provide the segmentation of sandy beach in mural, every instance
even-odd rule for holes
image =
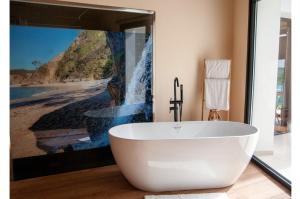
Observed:
[[[10,75],[10,124],[11,158],[13,159],[61,152],[73,149],[67,148],[81,141],[80,139],[88,137],[85,122],[86,120],[85,111],[99,109],[112,105],[112,101],[107,89],[107,85],[113,74],[113,64],[111,52],[107,38],[107,33],[103,31],[63,29],[50,29],[39,27],[34,27],[12,26],[12,38],[11,43],[12,47]],[[38,32],[47,35],[47,39],[39,40],[39,37],[33,36]],[[67,38],[67,40],[60,40],[60,38]]]
[[[47,134],[42,131],[36,131],[29,129],[43,116],[50,113],[55,113],[51,116],[54,120],[57,114],[64,114],[64,107],[71,106],[74,110],[83,111],[80,102],[86,101],[93,98],[97,99],[97,96],[101,96],[105,90],[109,79],[102,79],[104,80],[61,83],[57,83],[45,85],[37,85],[40,86],[46,86],[51,89],[46,92],[39,93],[29,98],[24,98],[10,101],[10,128],[11,136],[10,134],[11,144],[11,158],[17,158],[40,155],[46,154],[46,152],[37,147],[37,139],[39,138],[38,134]],[[79,128],[80,134],[76,139],[87,136],[85,128]],[[72,129],[65,128],[56,130],[57,134],[55,136],[60,133],[64,134]],[[66,121],[67,122],[72,118],[65,117]],[[67,115],[67,108],[65,113]]]

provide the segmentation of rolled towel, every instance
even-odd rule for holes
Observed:
[[[214,59],[210,60],[205,60],[206,76],[206,78],[229,78],[230,69],[230,65],[231,61],[230,60],[222,59]]]
[[[229,94],[230,84],[230,80],[226,79],[205,79],[205,104],[207,109],[227,110],[229,110]]]

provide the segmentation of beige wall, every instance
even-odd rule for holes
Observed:
[[[154,108],[156,121],[168,121],[172,120],[172,114],[169,114],[169,101],[173,94],[173,80],[176,75],[184,86],[183,120],[200,120],[202,109],[202,86],[203,82],[202,75],[203,63],[204,59],[213,58],[225,58],[232,59],[234,56],[233,65],[233,72],[231,113],[233,120],[240,120],[242,114],[244,94],[244,77],[245,67],[244,52],[245,44],[244,40],[246,30],[245,17],[248,11],[246,7],[247,0],[64,0],[71,2],[77,2],[113,6],[134,8],[152,10],[156,12],[154,36],[155,45],[154,66],[154,93],[155,101]],[[234,15],[242,18],[233,20]],[[241,26],[235,28],[233,25]],[[237,54],[233,56],[233,51]]]
[[[245,95],[246,74],[247,54],[247,46],[248,28],[249,0],[234,0],[233,31],[233,61],[232,59],[231,87],[230,120],[244,122]]]

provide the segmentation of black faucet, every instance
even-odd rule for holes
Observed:
[[[177,96],[176,91],[177,87],[179,87],[179,81],[177,77],[174,80],[174,100],[170,99],[170,103],[171,105],[173,104],[172,108],[171,106],[170,108],[170,112],[173,111],[174,111],[174,121],[179,121],[177,120],[181,121],[182,115],[183,96],[183,86],[181,83],[180,88],[180,100],[177,100]],[[178,109],[179,111],[179,119],[178,116]]]

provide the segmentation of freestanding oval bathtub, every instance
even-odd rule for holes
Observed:
[[[158,192],[163,191],[215,188],[225,187],[234,184],[248,164],[254,152],[258,137],[258,131],[255,127],[245,124],[236,122],[214,121],[195,121],[191,122],[176,122],[134,123],[116,126],[109,130],[109,137],[113,154],[117,164],[126,178],[132,185],[141,190]]]

